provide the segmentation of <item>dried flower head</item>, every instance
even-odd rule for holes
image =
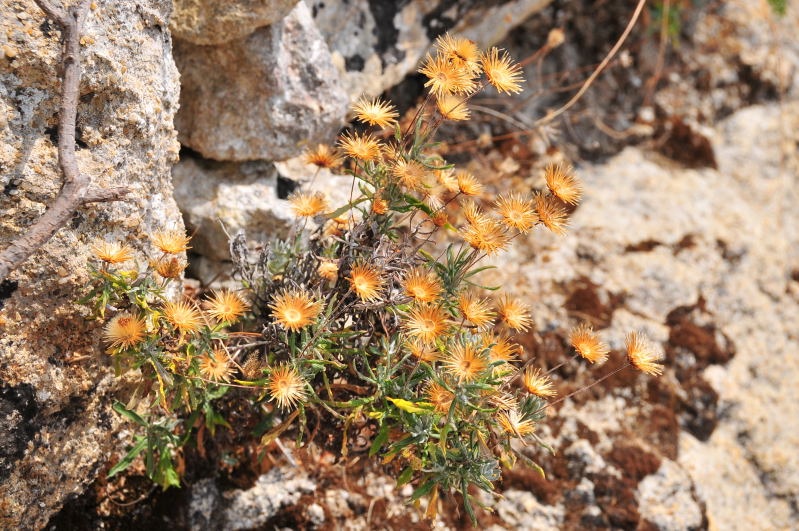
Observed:
[[[272,301],[268,306],[272,311],[272,315],[276,323],[288,330],[295,332],[313,323],[321,311],[322,307],[321,302],[314,300],[310,293],[303,289],[287,289],[273,296]]]
[[[317,271],[320,277],[333,282],[337,280],[338,276],[338,266],[336,262],[332,260],[320,260],[320,262]]]
[[[155,270],[161,277],[170,279],[179,278],[187,266],[187,264],[176,257],[170,257],[152,263],[152,265]]]
[[[339,145],[346,154],[352,157],[365,161],[375,161],[381,157],[381,148],[379,143],[371,134],[345,133],[339,140]]]
[[[320,168],[332,169],[339,166],[343,161],[344,157],[334,148],[325,144],[318,144],[314,150],[307,151],[305,157],[305,162],[316,166]]]
[[[533,323],[528,306],[521,302],[519,299],[513,298],[506,294],[501,297],[499,303],[499,313],[505,323],[510,327],[516,330],[525,331],[532,327]]]
[[[481,194],[484,188],[482,184],[470,173],[465,171],[460,171],[454,176],[457,180],[459,192],[467,196],[476,196]]]
[[[518,194],[510,193],[498,197],[495,203],[497,210],[502,217],[502,223],[509,227],[517,230],[522,233],[527,233],[538,221],[538,217],[534,208],[532,199],[525,198]]]
[[[354,111],[357,119],[362,122],[381,127],[387,127],[395,122],[398,115],[397,111],[393,105],[378,98],[370,99],[362,96],[353,106]]]
[[[492,323],[495,316],[490,304],[486,299],[482,299],[475,293],[471,291],[467,291],[460,294],[458,298],[458,306],[464,318],[479,328],[481,328]]]
[[[212,297],[207,302],[208,312],[216,321],[232,323],[238,320],[249,309],[249,305],[236,293],[230,291],[225,290],[214,292]]]
[[[435,170],[434,173],[437,180],[447,191],[454,193],[459,192],[459,188],[457,179],[455,175],[454,169],[450,168]]]
[[[529,393],[543,398],[555,396],[557,394],[549,377],[545,375],[541,374],[541,370],[537,368],[528,367],[524,374],[523,381],[525,387]]]
[[[572,167],[566,164],[557,163],[559,164],[548,164],[545,169],[545,178],[548,187],[553,194],[564,202],[575,205],[579,202],[582,195],[582,188],[581,184],[574,174]]]
[[[298,402],[307,399],[306,382],[298,372],[297,370],[287,365],[279,365],[272,370],[267,386],[272,400],[276,401],[278,405],[281,409],[293,408]]]
[[[409,351],[412,355],[422,361],[428,362],[437,361],[440,357],[440,352],[433,348],[430,344],[417,340],[413,340],[406,343]]]
[[[371,302],[378,300],[380,298],[384,283],[384,280],[376,268],[366,263],[361,263],[353,266],[348,278],[351,288],[362,301]]]
[[[427,384],[425,392],[429,400],[434,406],[435,411],[442,413],[448,413],[455,397],[453,393],[449,391],[443,386],[435,382],[431,381]]]
[[[493,394],[489,397],[489,401],[492,406],[502,411],[514,410],[518,408],[518,402],[515,396],[508,393],[499,393],[497,394]]]
[[[288,200],[295,215],[303,217],[314,217],[328,210],[328,204],[326,198],[321,192],[299,192],[292,195]]]
[[[559,235],[565,234],[568,221],[568,215],[554,196],[544,194],[539,192],[534,195],[533,199],[538,217],[541,223],[550,230]]]
[[[482,354],[482,350],[471,344],[456,343],[450,347],[446,357],[443,360],[443,365],[459,383],[474,381],[487,368],[488,364],[487,360]]]
[[[463,97],[446,94],[445,95],[438,97],[436,102],[438,110],[445,119],[455,121],[464,121],[470,119],[470,111]]]
[[[199,370],[203,377],[211,380],[228,382],[234,371],[233,365],[227,353],[221,349],[214,349],[212,354],[207,353],[201,356],[199,362]]]
[[[484,213],[483,213],[478,205],[472,201],[468,200],[463,202],[462,207],[462,211],[467,221],[470,225],[478,225],[490,220]]]
[[[133,250],[131,247],[115,242],[110,243],[105,241],[100,240],[95,243],[92,248],[93,254],[100,260],[111,264],[124,262],[133,258]]]
[[[473,248],[491,255],[495,254],[506,248],[510,240],[510,238],[505,227],[495,220],[486,217],[482,222],[461,229],[461,235],[466,242]]]
[[[473,81],[471,72],[467,69],[454,64],[445,55],[437,54],[434,58],[428,54],[422,66],[418,71],[429,78],[424,87],[429,87],[432,94],[437,97],[447,94],[467,94],[475,89],[475,82]]]
[[[589,325],[583,323],[571,330],[569,337],[569,342],[576,350],[580,355],[591,363],[602,362],[606,360],[609,350],[608,346],[603,343]]]
[[[389,205],[387,201],[376,194],[372,201],[371,207],[371,211],[376,214],[380,215],[384,214],[388,211]]]
[[[164,305],[163,310],[163,314],[166,320],[177,330],[182,334],[187,332],[191,332],[197,330],[201,324],[201,314],[192,303],[186,302],[176,302],[167,301]]]
[[[660,364],[661,358],[657,353],[644,335],[636,332],[632,332],[627,335],[625,346],[629,363],[642,372],[652,375],[661,375],[664,367]]]
[[[403,321],[403,326],[409,336],[417,340],[430,344],[445,333],[447,326],[447,315],[443,309],[439,306],[431,304],[422,304],[411,309]]]
[[[104,338],[109,343],[109,347],[113,349],[125,349],[133,346],[142,341],[145,337],[145,323],[140,317],[126,313],[121,313],[110,320],[106,325],[104,331]]]
[[[459,37],[453,37],[448,32],[436,38],[435,45],[441,55],[445,57],[454,65],[459,68],[464,69],[474,76],[478,75],[481,69],[480,64],[480,51],[475,42],[465,38]]]
[[[521,84],[525,81],[522,76],[522,70],[520,66],[514,63],[506,51],[493,47],[482,55],[481,61],[482,67],[489,81],[498,91],[508,94],[521,92],[523,88]]]
[[[438,227],[444,227],[449,221],[449,217],[447,213],[442,209],[435,212],[431,218],[430,218],[434,225]]]
[[[391,174],[395,177],[406,187],[412,190],[421,189],[425,176],[427,172],[423,165],[416,161],[408,161],[400,158],[391,168]]]
[[[489,332],[482,335],[482,344],[483,348],[490,348],[489,353],[489,362],[503,361],[509,363],[517,361],[522,349],[519,344],[511,342],[507,336],[501,334],[497,334],[493,332]]]
[[[414,267],[406,273],[403,283],[404,289],[407,295],[420,302],[433,302],[438,298],[442,290],[439,279],[426,269],[421,267]]]
[[[506,412],[501,412],[498,417],[498,420],[504,431],[519,438],[522,438],[534,432],[535,430],[535,423],[529,419],[525,419],[517,410],[513,409]]]
[[[182,231],[173,230],[175,231],[164,231],[153,234],[151,237],[153,244],[165,253],[172,254],[176,254],[184,252],[190,248],[188,244],[191,238]]]
[[[253,352],[246,360],[241,369],[245,377],[250,380],[254,380],[263,377],[263,369],[265,369],[267,365],[256,352]]]

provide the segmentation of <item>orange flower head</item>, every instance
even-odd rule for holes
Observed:
[[[182,231],[164,231],[153,234],[151,237],[153,244],[165,253],[172,254],[182,253],[191,248],[188,244],[191,238]]]
[[[562,201],[574,205],[578,204],[582,195],[582,185],[575,176],[571,166],[564,164],[548,164],[545,169],[545,177],[547,185],[551,192]]]
[[[430,92],[436,97],[448,94],[468,94],[476,88],[475,82],[473,81],[471,72],[465,68],[461,68],[451,62],[446,56],[439,54],[432,58],[428,53],[422,66],[418,71],[429,78],[424,87],[430,87]]]
[[[447,356],[443,359],[443,364],[459,383],[470,382],[478,378],[483,371],[488,367],[487,359],[483,356],[480,349],[471,344],[455,343],[450,349]]]
[[[478,225],[490,220],[473,201],[464,201],[462,205],[462,210],[465,218],[470,225]]]
[[[542,375],[540,369],[529,367],[524,373],[523,382],[525,387],[529,393],[544,398],[555,396],[556,392],[549,377],[545,375]]]
[[[395,123],[398,113],[393,105],[378,98],[370,99],[362,97],[354,104],[353,109],[357,119],[363,123],[367,123],[374,126],[383,127],[387,127]]]
[[[461,230],[461,235],[466,242],[473,248],[486,253],[488,255],[493,255],[505,249],[510,241],[510,238],[505,227],[495,220],[486,217],[484,221],[478,224],[471,225]]]
[[[318,267],[317,271],[320,277],[325,279],[331,281],[335,282],[338,277],[338,266],[336,262],[332,260],[321,260]]]
[[[435,212],[431,218],[431,220],[435,226],[439,227],[443,227],[449,222],[449,218],[447,213],[443,210],[438,210],[440,211]]]
[[[535,430],[535,423],[529,419],[525,419],[517,410],[513,409],[506,412],[501,412],[498,417],[499,423],[503,430],[509,434],[514,435],[519,438],[522,438],[534,432]]]
[[[439,183],[448,191],[454,193],[459,192],[458,180],[455,176],[455,171],[451,168],[445,168],[447,169],[435,170],[434,173]]]
[[[272,370],[267,387],[271,397],[278,405],[282,409],[292,408],[299,402],[307,399],[306,382],[298,372],[297,370],[287,365],[279,365]]]
[[[455,397],[453,393],[449,391],[443,386],[435,382],[431,381],[426,386],[425,392],[429,400],[434,406],[435,411],[442,413],[448,413]]]
[[[495,316],[488,301],[479,297],[475,292],[468,291],[460,294],[458,298],[458,306],[463,317],[479,328],[492,324]]]
[[[334,148],[325,144],[318,144],[314,150],[308,150],[305,155],[305,162],[308,164],[314,165],[320,168],[331,169],[338,167],[343,161],[344,157]]]
[[[502,217],[502,223],[511,228],[517,230],[522,233],[527,233],[539,220],[533,205],[532,199],[526,199],[518,194],[510,193],[498,197],[495,204],[498,212]]]
[[[272,315],[276,323],[285,329],[295,332],[313,323],[321,311],[322,307],[321,302],[314,300],[310,293],[303,289],[287,289],[273,296],[272,302],[268,306],[272,311]]]
[[[534,195],[533,199],[538,217],[541,223],[551,231],[559,235],[565,235],[566,229],[568,222],[568,215],[558,202],[554,196],[546,195],[539,192]]]
[[[428,344],[418,340],[413,340],[406,343],[409,351],[413,356],[422,361],[428,362],[437,361],[440,357],[440,353]]]
[[[403,326],[408,334],[415,339],[428,344],[433,344],[441,336],[445,333],[447,326],[447,315],[443,309],[439,306],[430,304],[422,304],[411,309],[403,322]]]
[[[292,195],[288,200],[295,215],[302,217],[313,217],[323,213],[328,209],[328,204],[324,195],[320,192],[311,193],[309,192],[299,192]]]
[[[453,37],[446,33],[436,39],[435,45],[438,50],[439,54],[448,59],[453,65],[470,73],[471,77],[479,74],[481,70],[480,62],[481,54],[475,42],[465,38],[459,37]]]
[[[511,297],[507,295],[503,295],[500,299],[499,304],[499,312],[504,322],[510,327],[518,331],[527,331],[533,324],[528,307],[519,300]]]
[[[571,331],[569,335],[569,342],[583,358],[592,363],[603,362],[607,359],[607,355],[609,351],[608,346],[602,342],[594,331],[587,324],[583,323]]]
[[[647,374],[658,376],[663,373],[663,366],[660,362],[661,358],[657,353],[644,335],[636,332],[631,332],[626,339],[626,346],[627,356],[629,363],[639,370]]]
[[[224,291],[214,292],[212,298],[207,301],[208,312],[213,318],[219,322],[225,322],[232,323],[238,320],[249,309],[249,305],[236,293],[231,291],[223,290]]]
[[[470,119],[470,111],[463,97],[453,96],[455,95],[446,94],[438,97],[436,101],[439,112],[445,119],[453,121],[464,121]]]
[[[503,335],[490,332],[483,335],[482,340],[482,344],[483,348],[490,348],[489,353],[489,362],[503,361],[509,363],[517,361],[522,349],[520,345],[510,341],[508,337]]]
[[[116,242],[110,243],[100,240],[92,246],[92,251],[99,260],[112,264],[124,262],[133,259],[133,249],[126,245],[120,244]]]
[[[196,331],[201,325],[201,314],[192,303],[184,302],[180,302],[174,303],[168,300],[163,307],[163,314],[166,320],[177,330],[182,334],[188,332]]]
[[[228,382],[234,371],[233,365],[227,353],[223,350],[219,349],[215,349],[211,355],[207,353],[201,356],[199,362],[199,370],[203,377],[211,380]]]
[[[483,70],[488,80],[498,91],[508,94],[521,92],[523,89],[522,84],[524,81],[521,67],[513,62],[506,51],[493,47],[482,55],[481,61]]]
[[[353,266],[348,279],[350,283],[350,287],[361,300],[367,302],[372,302],[376,301],[380,298],[384,283],[384,280],[376,268],[366,263],[361,263]]]
[[[379,215],[385,214],[388,210],[389,206],[387,201],[379,196],[375,196],[372,201],[371,208],[372,212]]]
[[[145,337],[145,322],[138,316],[127,313],[123,313],[117,315],[108,322],[104,330],[104,338],[108,342],[111,349],[127,349],[143,341]]]
[[[170,279],[179,278],[187,266],[187,264],[183,262],[176,257],[171,257],[152,263],[151,264],[155,270],[161,277]]]
[[[427,171],[423,165],[416,161],[407,161],[400,158],[391,168],[391,174],[400,181],[400,183],[410,190],[417,190],[423,188],[424,179],[426,175]]]
[[[371,134],[345,133],[339,140],[339,145],[346,154],[354,158],[364,161],[377,161],[381,156],[381,149],[380,144]]]
[[[439,279],[426,269],[420,267],[416,267],[408,271],[404,279],[403,284],[406,294],[417,301],[424,302],[433,302],[438,299],[442,289]]]
[[[515,396],[508,393],[498,393],[490,396],[489,401],[493,407],[497,408],[501,411],[505,411],[514,410],[518,408],[518,402]]]
[[[467,196],[476,196],[481,194],[484,188],[482,184],[470,173],[465,171],[460,171],[455,175],[460,193],[461,193]]]

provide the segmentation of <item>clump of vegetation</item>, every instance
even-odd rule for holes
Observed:
[[[204,300],[169,301],[165,293],[186,266],[177,256],[188,248],[189,240],[181,233],[160,233],[151,238],[158,252],[143,272],[119,268],[134,257],[131,248],[102,242],[96,249],[95,287],[83,302],[93,301],[99,318],[113,311],[104,333],[118,373],[139,369],[140,385],[129,403],[114,408],[139,426],[134,445],[109,474],[123,471],[142,453],[148,476],[165,487],[180,484],[174,457],[202,426],[213,434],[219,427],[230,428],[217,405],[233,392],[247,397],[254,412],[269,412],[257,434],[264,445],[292,431],[299,446],[310,441],[307,419],[310,411],[341,434],[335,443],[346,456],[353,430],[371,435],[368,456],[379,457],[400,485],[414,482],[413,501],[429,495],[428,515],[435,514],[438,497],[453,490],[461,494],[466,511],[475,520],[470,485],[491,493],[502,469],[519,461],[537,467],[514,443],[547,445],[535,432],[556,392],[548,374],[528,363],[513,336],[534,326],[529,308],[520,299],[479,282],[483,258],[503,252],[516,237],[541,228],[561,235],[567,230],[567,205],[578,204],[583,189],[570,166],[553,164],[546,168],[546,189],[529,194],[503,193],[485,210],[473,200],[484,191],[476,176],[454,167],[435,152],[434,136],[444,120],[468,120],[470,98],[489,86],[508,95],[522,91],[522,69],[496,47],[481,53],[472,41],[445,35],[436,41],[436,54],[428,55],[419,71],[428,77],[429,94],[413,116],[401,123],[395,107],[380,99],[362,99],[354,105],[355,117],[364,127],[343,133],[336,148],[322,145],[308,153],[307,161],[319,169],[344,166],[353,179],[350,201],[332,211],[324,195],[300,190],[289,201],[299,221],[290,238],[270,242],[255,252],[240,236],[231,241],[231,254],[242,283],[241,291],[219,291]],[[568,338],[578,355],[591,363],[603,363],[609,350],[590,327],[580,323]],[[662,371],[653,350],[643,337],[633,333],[628,340],[628,364],[653,375]]]

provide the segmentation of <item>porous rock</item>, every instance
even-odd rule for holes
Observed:
[[[91,244],[98,238],[130,244],[139,252],[148,248],[147,233],[184,226],[172,196],[169,165],[177,159],[178,145],[172,123],[178,97],[178,75],[171,58],[171,40],[167,27],[172,3],[166,0],[134,0],[123,2],[95,0],[86,20],[81,49],[83,70],[77,126],[77,159],[79,167],[98,187],[129,186],[132,192],[126,202],[93,204],[79,209],[69,223],[0,285],[0,416],[4,420],[0,438],[0,528],[40,529],[68,496],[81,492],[104,464],[113,445],[112,436],[120,421],[110,408],[117,386],[111,365],[99,342],[99,323],[87,320],[88,310],[74,302],[86,293],[88,274],[85,266]],[[0,5],[0,32],[5,56],[0,61],[0,246],[5,247],[32,226],[56,196],[62,184],[56,149],[60,83],[61,34],[31,0],[1,0]]]
[[[275,516],[282,507],[296,504],[303,494],[312,493],[316,490],[316,485],[303,474],[295,470],[276,468],[259,477],[252,489],[225,492],[224,496],[229,504],[225,512],[226,521],[223,527],[226,530],[251,529],[264,525],[269,519]]]
[[[173,12],[170,23],[170,28],[174,37],[200,45],[214,45],[245,37],[258,28],[269,25],[283,18],[296,4],[298,0],[175,0]]]

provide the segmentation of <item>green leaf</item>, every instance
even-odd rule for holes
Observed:
[[[427,494],[432,490],[435,485],[435,481],[431,479],[426,482],[416,489],[413,493],[410,498],[411,502],[419,499]]]
[[[137,414],[134,411],[127,409],[121,402],[117,401],[112,406],[115,411],[120,414],[124,416],[130,420],[142,426],[147,426],[147,423]]]
[[[144,449],[147,445],[148,441],[146,437],[142,437],[136,445],[113,467],[109,471],[107,477],[110,478],[129,467],[135,459]]]
[[[389,432],[389,428],[388,423],[384,423],[381,427],[370,448],[368,456],[370,457],[374,456],[379,451],[382,446],[388,439]]]
[[[396,485],[398,489],[400,487],[412,480],[414,470],[412,467],[408,466],[403,470],[397,478]]]

